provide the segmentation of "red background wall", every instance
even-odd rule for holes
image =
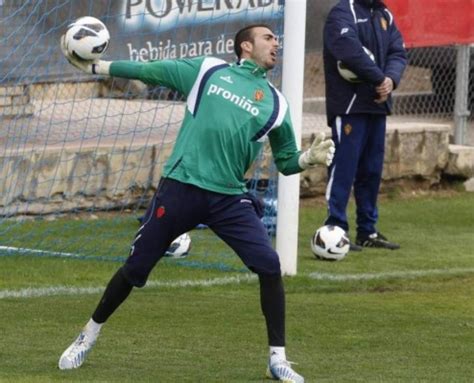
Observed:
[[[384,0],[387,5],[395,15],[396,22],[403,35],[407,47],[417,47],[452,44],[463,44],[474,43],[474,0]]]

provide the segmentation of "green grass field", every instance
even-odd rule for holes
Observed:
[[[7,240],[9,246],[32,248],[46,230],[66,228],[64,234],[56,238],[50,247],[72,252],[67,242],[74,237],[83,254],[96,254],[101,256],[75,259],[26,254],[14,256],[7,252],[0,253],[0,382],[263,382],[267,355],[265,328],[259,305],[257,280],[250,274],[243,272],[238,258],[229,254],[207,231],[193,232],[193,252],[207,255],[190,255],[185,261],[165,259],[154,271],[146,288],[135,291],[104,327],[100,339],[82,368],[66,372],[57,370],[58,358],[90,316],[105,285],[120,263],[115,257],[124,257],[137,226],[134,216],[118,220],[105,217],[90,221],[61,219],[54,221],[33,221],[15,225],[7,230],[1,225],[0,245]],[[402,244],[402,249],[397,251],[366,249],[359,253],[350,253],[342,262],[324,262],[316,260],[309,250],[309,238],[324,219],[325,207],[320,201],[303,201],[301,210],[298,276],[285,278],[287,294],[287,356],[298,364],[295,368],[310,382],[474,382],[474,194],[456,192],[448,195],[429,195],[410,198],[384,198],[380,205],[380,231]],[[121,254],[109,252],[111,248],[124,250]]]

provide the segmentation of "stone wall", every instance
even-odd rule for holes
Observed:
[[[21,116],[29,116],[33,115],[34,111],[34,107],[30,102],[30,98],[29,91],[28,87],[24,85],[18,85],[16,86],[8,86],[0,87],[0,118],[9,118]]]
[[[449,152],[449,137],[451,130],[450,125],[406,122],[404,123],[393,123],[388,125],[386,135],[383,184],[404,179],[424,179],[428,185],[438,183],[448,162]],[[317,167],[302,173],[301,180],[301,196],[306,197],[314,196],[325,192],[327,173],[326,169]],[[303,147],[309,147],[312,137],[308,136],[303,138]]]
[[[108,209],[136,204],[145,192],[152,193],[159,180],[162,161],[169,156],[172,146],[171,142],[164,145],[131,146],[123,145],[80,149],[71,147],[47,150],[31,150],[16,154],[0,157],[0,179],[7,180],[0,185],[0,215],[49,213],[56,211],[64,211],[92,207]],[[431,183],[437,183],[448,164],[450,127],[441,125],[425,126],[404,126],[390,126],[387,133],[384,181],[391,181],[414,177],[422,178]],[[321,195],[326,187],[326,169],[321,166],[302,172],[301,181],[301,197]],[[305,136],[303,142],[303,147],[308,147],[313,137]],[[271,156],[267,147],[265,162],[271,161]],[[157,157],[158,150],[161,159],[158,164]]]
[[[95,207],[106,209],[116,208],[136,204],[146,190],[152,192],[160,177],[160,167],[156,164],[157,146],[139,146],[131,148],[126,146],[93,148],[79,151],[73,148],[56,149],[45,151],[34,151],[0,158],[0,179],[8,180],[0,185],[0,215],[31,214],[43,214]],[[172,146],[168,144],[161,148],[161,155],[168,156]]]
[[[52,83],[33,86],[0,88],[0,101],[3,100],[4,112],[21,104],[14,118],[0,119],[0,141],[5,150],[0,154],[0,215],[6,216],[20,214],[43,214],[89,208],[110,209],[136,205],[151,196],[158,182],[163,164],[169,156],[185,107],[182,103],[139,99],[131,100],[108,98],[107,87],[100,83]],[[470,178],[474,177],[474,148],[449,146],[452,127],[448,124],[436,124],[426,121],[391,118],[387,128],[385,161],[382,187],[401,180],[422,179],[428,186],[439,182],[444,173]],[[301,197],[322,195],[326,189],[327,170],[323,167],[316,167],[301,173]],[[309,147],[315,131],[331,132],[327,127],[315,126],[314,117],[324,120],[323,116],[312,115],[303,119],[303,149]],[[272,158],[267,145],[264,151],[264,166],[261,178],[268,177],[268,166]],[[84,131],[90,136],[84,138]]]

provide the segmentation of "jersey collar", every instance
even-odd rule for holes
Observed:
[[[258,77],[261,77],[266,78],[267,74],[267,70],[264,68],[256,64],[253,60],[249,59],[242,59],[236,63],[237,66],[245,70]]]

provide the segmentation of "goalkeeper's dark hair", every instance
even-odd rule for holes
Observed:
[[[234,51],[239,60],[240,59],[242,52],[241,44],[246,41],[254,42],[253,29],[260,27],[266,28],[272,31],[272,29],[269,25],[262,23],[257,24],[252,24],[245,27],[239,30],[236,34],[234,40]]]

